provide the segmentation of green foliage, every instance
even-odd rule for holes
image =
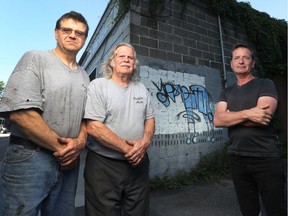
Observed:
[[[210,154],[205,155],[201,156],[200,160],[196,168],[190,172],[180,172],[177,176],[170,178],[167,177],[161,178],[158,177],[150,181],[150,187],[151,191],[162,190],[173,189],[181,187],[186,186],[192,185],[193,183],[204,182],[214,182],[218,181],[222,176],[227,174],[230,172],[229,167],[229,162],[228,158],[227,145],[223,149]]]
[[[249,40],[256,47],[256,55],[258,58],[258,62],[256,65],[257,74],[263,77],[272,77],[274,74],[287,76],[287,22],[284,20],[279,20],[271,17],[267,14],[263,12],[260,12],[252,8],[249,3],[242,2],[238,2],[235,0],[205,0],[211,11],[212,12],[221,16],[222,20],[231,20],[243,27],[246,31],[247,36]]]
[[[121,16],[122,18],[122,15],[126,14],[130,6],[130,4],[131,0],[116,0],[115,3],[118,7],[118,11],[117,16],[116,16],[114,21],[116,22]]]
[[[5,85],[4,81],[0,81],[0,91],[4,90],[5,86]]]
[[[2,81],[0,81],[0,98],[2,95],[5,87],[5,83]]]

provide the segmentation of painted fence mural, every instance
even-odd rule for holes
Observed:
[[[223,142],[224,138],[223,130],[215,129],[213,123],[213,117],[215,105],[206,87],[205,77],[193,74],[156,69],[146,66],[141,66],[140,69],[141,82],[146,86],[151,94],[153,103],[156,110],[156,129],[154,139],[148,154],[151,155],[151,176],[158,176],[173,175],[180,170],[188,170],[197,164],[201,155],[215,150],[220,148]]]

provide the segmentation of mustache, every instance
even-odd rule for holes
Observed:
[[[120,65],[120,66],[124,66],[131,67],[131,64],[123,63],[121,64]]]

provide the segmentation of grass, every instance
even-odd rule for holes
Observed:
[[[226,144],[223,149],[206,155],[201,156],[198,164],[195,169],[190,172],[181,172],[174,177],[167,177],[161,178],[157,177],[150,181],[150,191],[166,190],[178,188],[191,185],[196,183],[203,182],[217,182],[224,176],[230,173],[228,153]],[[281,156],[283,160],[283,164],[287,166],[287,142],[282,142],[281,149]]]
[[[206,155],[201,156],[198,164],[195,169],[190,172],[181,172],[174,177],[167,177],[161,178],[157,177],[150,181],[150,190],[152,191],[173,189],[177,188],[191,185],[195,183],[204,182],[215,182],[219,181],[221,177],[229,173],[230,172],[229,167],[229,162],[228,158],[227,145],[223,149]]]

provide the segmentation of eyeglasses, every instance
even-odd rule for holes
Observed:
[[[74,31],[75,36],[80,38],[84,38],[86,36],[86,32],[83,32],[78,30],[74,30],[70,28],[61,27],[59,30],[61,30],[65,35],[69,35]]]
[[[234,56],[232,60],[236,62],[243,61],[244,62],[248,62],[252,60],[253,59],[249,56],[245,56],[241,57],[239,56],[235,56],[235,58]]]

